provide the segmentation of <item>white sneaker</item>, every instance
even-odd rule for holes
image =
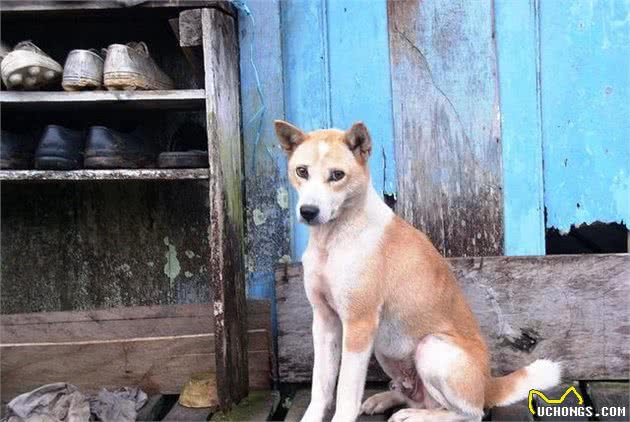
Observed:
[[[105,87],[109,90],[165,90],[174,89],[174,84],[171,78],[164,73],[157,65],[150,55],[147,46],[144,42],[130,42],[125,45],[119,44],[113,44],[108,47],[107,54],[104,65],[103,78]]]
[[[35,90],[47,87],[59,82],[63,70],[62,66],[50,57],[30,41],[24,41],[17,44],[13,50],[5,56],[0,65],[0,72],[2,80],[9,90]]]
[[[100,89],[102,87],[104,58],[107,51],[104,49],[100,52],[94,49],[87,50],[79,49],[75,49],[69,53],[64,64],[62,86],[65,91],[72,91]]]

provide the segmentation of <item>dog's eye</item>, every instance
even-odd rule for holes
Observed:
[[[329,182],[330,181],[338,181],[344,178],[345,177],[345,173],[343,171],[339,170],[332,170],[330,174]]]
[[[309,173],[308,175],[308,170],[307,168],[303,166],[300,166],[296,168],[296,172],[297,176],[304,179],[308,179]]]

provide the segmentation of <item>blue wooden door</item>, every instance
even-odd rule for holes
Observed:
[[[496,0],[496,17],[504,159],[506,253],[512,255],[545,254],[545,229],[555,228],[564,233],[574,226],[597,221],[627,223],[630,216],[629,192],[630,154],[630,2],[623,0]]]

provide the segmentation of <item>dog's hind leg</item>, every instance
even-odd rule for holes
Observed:
[[[442,408],[436,409],[404,409],[394,414],[390,420],[392,422],[415,422],[436,420],[461,421],[480,421],[483,415],[485,385],[487,377],[482,363],[472,357],[470,353],[454,342],[440,336],[430,335],[421,340],[416,350],[415,361],[417,371],[424,383],[425,390],[432,401]]]

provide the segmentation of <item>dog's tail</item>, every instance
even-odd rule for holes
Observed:
[[[486,390],[485,407],[506,406],[521,400],[527,398],[531,389],[542,390],[550,388],[559,384],[561,379],[561,364],[545,359],[540,359],[527,366],[505,376],[492,378]]]

